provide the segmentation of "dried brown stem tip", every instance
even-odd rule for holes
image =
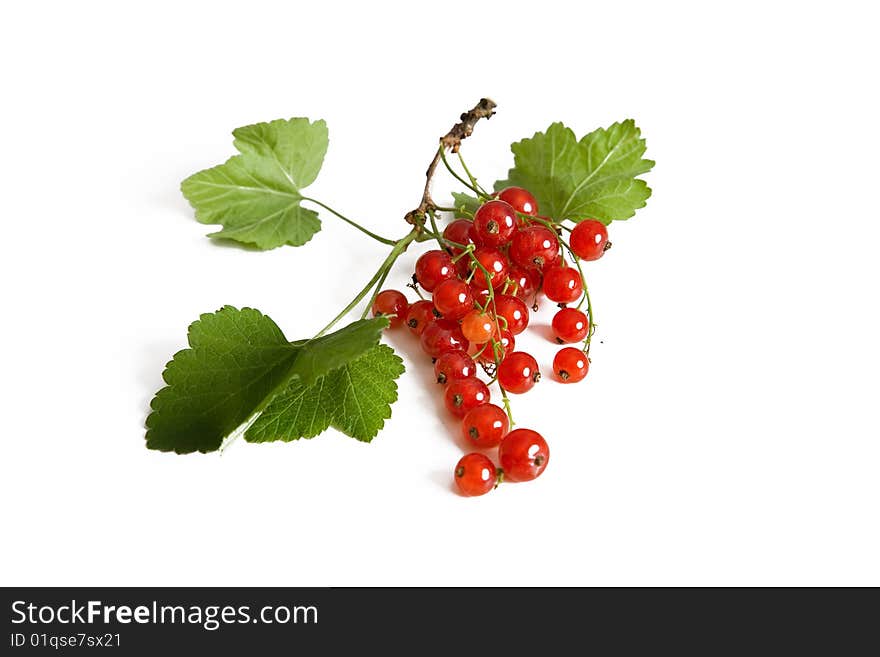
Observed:
[[[482,98],[476,106],[467,112],[463,113],[460,117],[460,122],[454,125],[447,134],[442,137],[440,141],[444,147],[449,149],[454,153],[458,152],[461,141],[472,134],[474,126],[480,119],[484,118],[488,119],[495,114],[496,103],[490,99],[486,98]]]
[[[434,173],[441,159],[441,149],[449,149],[457,154],[461,141],[472,134],[475,124],[482,118],[490,118],[495,112],[496,103],[490,99],[483,97],[475,107],[460,116],[460,122],[455,124],[440,140],[440,148],[435,154],[426,172],[426,180],[421,201],[418,207],[405,215],[405,220],[412,225],[420,226],[424,219],[426,213],[436,207],[430,195],[430,187]]]

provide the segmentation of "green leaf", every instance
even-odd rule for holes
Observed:
[[[360,319],[335,332],[322,337],[300,343],[303,347],[295,365],[296,373],[304,384],[309,385],[321,376],[358,358],[378,343],[383,331],[389,324],[387,317],[378,317],[371,319]]]
[[[465,193],[452,192],[452,196],[454,200],[454,206],[458,212],[465,216],[473,217],[474,214],[479,207],[480,203],[478,199]]]
[[[646,183],[636,177],[649,171],[655,162],[642,158],[647,148],[633,119],[611,125],[606,129],[599,128],[578,141],[572,131],[561,123],[554,123],[545,131],[511,145],[515,158],[515,167],[508,172],[508,179],[494,183],[496,191],[512,185],[525,187],[536,196],[541,214],[560,220],[567,218],[577,221],[587,218],[594,218],[606,223],[631,217],[637,209],[644,206],[651,193]]]
[[[152,411],[148,417],[146,441],[148,448],[181,453],[214,451],[219,448],[226,437],[257,416],[294,381],[307,387],[332,371],[348,366],[376,346],[382,331],[388,324],[387,318],[359,320],[334,333],[317,339],[290,343],[271,319],[254,309],[226,306],[217,312],[203,315],[189,327],[189,348],[178,352],[167,365],[163,377],[167,385],[156,394],[151,405]]]
[[[333,393],[335,409],[332,425],[344,433],[359,440],[369,442],[384,425],[384,420],[391,417],[390,405],[397,400],[397,386],[395,381],[405,370],[403,363],[390,347],[379,344],[360,358],[333,372]]]
[[[377,345],[359,357],[315,380],[310,386],[297,379],[277,396],[245,434],[245,439],[250,442],[288,441],[316,436],[331,426],[356,439],[370,442],[391,415],[390,405],[397,399],[397,387],[395,380],[405,371],[401,360],[387,345]]]
[[[301,438],[312,438],[322,433],[330,426],[332,415],[330,392],[324,390],[325,377],[321,377],[311,385],[304,385],[296,379],[280,393],[253,424],[246,430],[244,437],[246,441],[255,443],[276,441],[281,440],[287,442]]]
[[[219,448],[224,438],[249,418],[258,407],[289,379],[290,371],[301,349],[290,344],[272,320],[255,309],[226,306],[215,313],[203,315],[189,327],[189,349],[178,352],[166,366],[163,377],[167,385],[156,394],[151,405],[152,411],[147,420],[147,448],[181,453],[213,451]]]
[[[241,154],[233,157],[223,164],[199,172],[182,181],[181,190],[195,210],[197,220],[206,224],[220,224],[223,228],[209,237],[234,240],[264,249],[270,249],[287,244],[297,246],[304,244],[320,229],[321,223],[316,213],[301,206],[301,190],[313,182],[321,168],[328,145],[328,133],[325,121],[310,122],[305,118],[293,118],[241,127],[233,132],[235,146]]]

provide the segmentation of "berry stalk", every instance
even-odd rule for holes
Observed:
[[[396,244],[395,240],[380,236],[361,225],[355,221],[347,217],[331,207],[316,199],[304,196],[301,200],[313,203],[326,210],[375,240],[381,243],[392,246]]]
[[[397,259],[419,235],[418,229],[414,227],[408,234],[396,242],[391,251],[372,278],[345,308],[318,333],[314,337],[320,337],[326,333],[352,310],[356,307],[367,294],[383,281]],[[375,298],[374,292],[370,306]]]
[[[324,208],[376,240],[393,246],[391,251],[372,278],[345,308],[314,337],[322,336],[352,310],[373,290],[370,302],[364,311],[365,316],[379,292],[381,286],[397,259],[408,247],[410,243],[436,237],[443,248],[442,239],[438,231],[434,214],[436,207],[431,198],[430,189],[434,174],[441,158],[445,160],[444,150],[448,148],[457,153],[462,140],[471,135],[475,125],[482,118],[489,118],[494,114],[495,102],[484,97],[474,108],[462,114],[459,121],[441,138],[439,147],[428,167],[421,201],[418,207],[405,215],[405,220],[414,226],[405,237],[395,241],[379,236],[321,202],[310,198],[306,199]],[[425,221],[426,215],[431,222],[433,233],[426,236]]]

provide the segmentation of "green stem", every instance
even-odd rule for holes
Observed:
[[[569,249],[569,254],[572,260],[575,264],[581,278],[584,291],[583,295],[576,308],[580,309],[585,301],[587,302],[589,319],[592,327],[592,307],[590,301],[587,283],[581,266],[580,259]]]
[[[460,183],[473,192],[479,197],[484,199],[488,197],[460,176],[451,166],[448,161],[445,154],[445,150],[441,146],[440,153],[441,159],[444,165],[451,175],[459,181]]]
[[[471,173],[469,169],[464,161],[460,151],[457,153],[459,161],[462,166],[472,185],[475,189],[479,190],[484,196],[488,196],[488,194],[479,184],[475,177]]]
[[[586,312],[590,326],[588,334],[584,344],[584,350],[589,356],[589,350],[591,339],[595,330],[595,326],[592,306],[587,283],[581,264],[580,259],[572,250],[569,243],[558,233],[557,228],[561,228],[570,231],[572,230],[561,223],[552,222],[536,216],[517,212],[518,215],[528,221],[538,223],[543,225],[552,231],[556,237],[564,256],[567,251],[570,258],[574,263],[580,275],[583,287],[583,294],[576,308],[580,309],[586,301],[587,307]]]
[[[488,299],[486,305],[487,309],[491,306],[496,331],[499,338],[501,337],[501,327],[499,323],[494,291],[492,284],[492,277],[489,271],[485,267],[473,254],[473,250],[468,249],[466,252],[474,265],[473,274],[478,268],[484,276],[487,284]],[[503,351],[503,344],[493,336],[490,340],[490,344],[495,364],[495,376],[493,381],[497,383],[502,395],[502,399],[505,410],[512,426],[514,423],[512,413],[508,396],[506,391],[497,378],[498,369],[501,360],[499,350]]]
[[[580,259],[571,249],[568,243],[561,239],[560,242],[568,252],[571,259],[575,264],[580,275],[583,287],[583,295],[575,309],[580,309],[586,301],[587,307],[586,312],[589,323],[589,328],[587,336],[584,342],[584,351],[589,356],[589,350],[592,337],[595,331],[595,324],[592,305],[587,282],[581,266]]]
[[[475,246],[472,244],[468,244],[467,246],[459,245],[452,243],[459,248],[463,248],[462,252],[452,258],[453,264],[457,263],[462,257],[467,257],[475,250]]]
[[[364,308],[361,315],[361,319],[365,319],[370,311],[377,296],[381,290],[384,283],[390,271],[390,265],[382,275],[376,284],[370,298]]]
[[[510,428],[512,428],[516,425],[513,417],[509,398],[505,389],[504,389],[499,382],[499,387],[502,393],[502,401],[504,409],[508,416],[510,424]]]
[[[315,199],[308,197],[303,197],[302,200],[311,202],[330,212],[347,223],[351,225],[378,242],[391,246],[396,244],[395,240],[385,238],[374,233],[325,204]]]
[[[359,303],[377,285],[384,281],[394,263],[401,254],[406,251],[410,243],[417,239],[419,232],[418,228],[415,228],[404,237],[394,243],[394,246],[378,270],[368,283],[346,307],[327,325],[318,333],[313,337],[317,338],[323,335],[328,331]]]
[[[585,299],[587,306],[586,313],[590,324],[587,336],[584,344],[585,346],[585,352],[589,355],[591,340],[596,328],[590,296],[586,280],[582,274],[582,278],[584,289],[584,295],[578,306],[580,309]]]
[[[419,242],[441,239],[441,233],[435,233],[425,228],[420,236],[416,241]],[[446,246],[462,250],[468,249],[466,248],[473,245],[467,245],[452,241],[444,237],[442,239]]]
[[[444,238],[438,228],[436,221],[435,213],[433,209],[428,209],[427,213],[429,217],[430,222],[434,236],[441,250],[446,251],[447,249],[447,245]]]

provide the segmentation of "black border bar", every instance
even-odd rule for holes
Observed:
[[[785,652],[801,648],[833,654],[877,653],[877,589],[643,588],[197,588],[2,588],[4,634],[0,639],[0,655],[80,653],[130,655],[220,650],[224,654],[334,654],[380,650],[379,654],[435,654],[448,649],[457,655],[499,653],[549,655],[600,651],[614,654],[653,653],[660,649],[712,654],[718,651]],[[190,613],[184,622],[177,607]],[[164,607],[164,622],[155,620]]]

